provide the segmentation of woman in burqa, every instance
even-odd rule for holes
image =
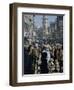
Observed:
[[[46,57],[47,59],[47,53],[46,52],[42,52],[41,59],[41,66],[40,64],[41,73],[48,73],[48,68],[47,61]]]

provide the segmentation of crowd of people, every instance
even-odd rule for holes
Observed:
[[[30,45],[24,45],[24,74],[36,74],[51,73],[62,73],[63,71],[63,45],[58,43],[54,44],[50,44],[46,42],[42,44],[34,43]]]

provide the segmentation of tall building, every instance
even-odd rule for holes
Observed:
[[[48,35],[48,16],[44,15],[43,16],[43,34],[44,36]]]
[[[56,32],[57,40],[61,43],[63,43],[63,16],[57,16],[56,25],[57,23],[57,28]]]
[[[61,15],[62,16],[57,16],[56,20],[55,21],[50,23],[50,28],[49,29],[50,33],[51,33],[49,37],[50,41],[52,41],[54,44],[54,40],[56,43],[61,43],[62,45],[63,41],[63,16]]]
[[[55,22],[51,22],[50,25],[50,30],[51,32],[55,32],[55,28],[56,30],[55,26],[56,26]]]
[[[25,37],[32,38],[33,28],[33,15],[24,15],[24,35]]]

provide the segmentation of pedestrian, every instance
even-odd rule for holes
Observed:
[[[42,52],[41,59],[41,63],[40,67],[41,71],[41,75],[43,73],[48,73],[48,69],[47,62],[47,53],[46,52]]]
[[[27,62],[26,73],[29,74],[34,74],[33,67],[33,54],[32,56],[33,46],[31,45],[29,45],[28,50]]]

